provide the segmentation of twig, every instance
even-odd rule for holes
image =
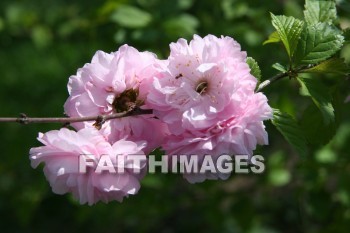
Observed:
[[[264,81],[261,83],[260,84],[257,89],[256,92],[259,92],[267,86],[271,84],[272,82],[276,81],[285,77],[289,77],[290,75],[290,73],[288,72],[283,72],[285,73],[281,73],[276,75],[269,79]]]
[[[291,68],[287,71],[276,75],[269,79],[261,83],[260,84],[256,90],[256,92],[259,92],[267,86],[276,81],[285,77],[293,78],[297,77],[299,73],[303,73],[304,71],[313,67],[317,65],[318,64],[309,64],[311,65],[302,66],[295,70]]]
[[[100,127],[103,123],[109,120],[119,118],[130,116],[144,115],[148,114],[152,114],[152,110],[148,109],[141,109],[137,107],[133,107],[135,108],[131,108],[127,111],[119,113],[115,113],[108,115],[102,115],[82,117],[57,117],[49,118],[51,117],[46,118],[28,117],[24,113],[20,114],[20,117],[17,118],[11,117],[0,118],[0,122],[16,122],[21,124],[38,123],[59,123],[63,124],[79,122],[91,121],[95,121],[95,125],[96,127]]]
[[[66,126],[71,123],[91,121],[96,121],[93,125],[97,128],[101,128],[102,124],[109,120],[114,119],[121,118],[129,116],[133,116],[151,114],[154,112],[150,109],[142,109],[136,106],[133,106],[127,111],[119,113],[115,113],[108,115],[102,115],[82,117],[44,117],[46,118],[29,117],[25,114],[21,113],[19,118],[11,117],[4,117],[0,118],[0,122],[16,122],[21,124],[38,123],[60,123]],[[267,86],[276,81],[285,77],[296,77],[297,73],[301,72],[305,69],[311,67],[302,67],[295,71],[291,70],[278,74],[267,80],[261,83],[256,90],[256,92],[259,92]]]

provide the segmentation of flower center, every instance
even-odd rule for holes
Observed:
[[[116,113],[124,112],[129,110],[136,105],[141,105],[142,101],[138,100],[137,99],[139,93],[138,90],[130,89],[121,93],[120,95],[116,96],[112,104],[113,108]]]
[[[195,91],[201,95],[207,92],[208,86],[208,82],[204,81],[203,81],[199,83],[198,84],[196,87]]]

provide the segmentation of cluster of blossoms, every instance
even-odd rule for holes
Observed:
[[[140,187],[140,181],[146,173],[147,163],[135,164],[127,159],[129,155],[136,154],[147,159],[147,155],[157,148],[161,148],[168,155],[204,156],[210,154],[214,160],[223,154],[236,155],[252,155],[258,144],[268,144],[268,138],[263,121],[272,118],[272,112],[263,93],[254,93],[258,81],[250,73],[250,69],[246,62],[247,55],[236,41],[229,37],[217,38],[211,34],[203,38],[196,36],[188,43],[184,38],[170,45],[170,57],[166,60],[159,60],[153,53],[141,52],[127,45],[121,46],[118,51],[109,54],[101,51],[97,52],[90,63],[79,69],[76,75],[70,77],[68,85],[69,97],[64,106],[66,114],[70,117],[79,117],[116,114],[134,109],[150,109],[153,113],[108,120],[98,128],[93,122],[72,123],[75,131],[64,128],[39,135],[39,140],[44,146],[32,148],[29,154],[33,167],[37,167],[41,162],[45,163],[44,172],[54,192],[60,194],[70,192],[82,203],[94,204],[99,201],[121,200],[127,195],[137,193]],[[124,173],[96,173],[90,170],[83,174],[78,171],[79,155],[92,154],[96,160],[103,155],[111,155],[114,165],[125,168]],[[189,172],[183,175],[191,183],[201,182],[207,179],[227,179],[229,174],[208,172],[197,174]]]

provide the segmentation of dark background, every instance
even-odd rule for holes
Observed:
[[[22,125],[11,123],[0,123],[0,232],[97,232],[101,233],[118,232],[217,232],[238,233],[348,232],[350,224],[350,113],[349,104],[343,105],[334,139],[327,146],[312,146],[307,158],[301,159],[269,122],[266,123],[271,145],[260,148],[258,152],[266,158],[266,171],[261,175],[233,175],[227,181],[209,181],[194,185],[189,184],[179,175],[147,175],[138,194],[125,199],[123,203],[113,202],[106,204],[100,203],[91,207],[79,205],[70,195],[61,196],[53,194],[44,176],[41,168],[34,170],[30,167],[29,148],[40,145],[36,138],[38,133],[60,128],[59,124],[42,124]],[[275,62],[287,62],[283,48],[278,45],[261,45],[273,30],[268,13],[291,15],[302,19],[303,1],[283,0],[112,0],[107,1],[29,0],[1,0],[0,5],[0,116],[17,116],[23,112],[30,116],[63,116],[63,104],[68,96],[66,87],[69,76],[76,73],[77,69],[90,61],[96,50],[115,51],[122,44],[126,43],[139,49],[152,51],[162,58],[167,58],[169,51],[168,45],[181,37],[191,39],[194,33],[204,36],[208,34],[231,36],[239,42],[249,55],[259,62],[265,80],[278,72],[270,67]],[[300,97],[297,81],[285,79],[268,87],[265,92],[272,107],[280,108],[300,118],[303,110],[312,103],[308,98]],[[317,76],[326,84],[342,83],[339,93],[341,101],[349,94],[350,82],[339,76]],[[350,27],[350,2],[346,0],[337,1],[341,27]],[[340,52],[350,62],[350,45]]]

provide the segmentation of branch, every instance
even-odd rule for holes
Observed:
[[[14,122],[22,124],[37,123],[56,123],[67,124],[79,122],[91,121],[95,121],[94,125],[96,128],[100,128],[104,122],[113,119],[121,118],[130,116],[145,115],[154,113],[151,109],[142,109],[135,105],[135,106],[130,107],[130,109],[124,112],[119,113],[115,113],[107,115],[102,115],[82,117],[52,117],[54,118],[48,117],[43,118],[31,117],[27,117],[27,115],[22,113],[19,118],[11,117],[6,117],[0,118],[0,122]],[[306,68],[310,67],[302,67],[295,71],[291,70],[286,72],[278,74],[267,80],[266,80],[259,85],[256,92],[259,92],[267,86],[271,84],[272,82],[276,81],[285,77],[296,77],[298,72],[302,72]]]
[[[259,92],[267,86],[271,84],[272,82],[277,81],[285,77],[294,78],[298,76],[298,73],[303,73],[304,71],[313,67],[317,65],[315,64],[309,64],[311,65],[303,66],[301,67],[295,70],[294,70],[291,68],[287,71],[276,75],[269,79],[261,83],[260,84],[256,90],[256,92]]]
[[[281,73],[276,75],[269,79],[264,81],[265,82],[260,83],[260,84],[257,89],[256,92],[259,92],[267,86],[271,84],[272,82],[276,81],[285,77],[289,77],[290,75],[290,73],[288,72],[283,72],[285,73]]]
[[[82,117],[65,117],[43,118],[36,118],[28,117],[24,114],[21,114],[21,116],[17,118],[0,118],[0,122],[16,122],[21,124],[38,123],[59,123],[66,124],[78,122],[92,121],[96,121],[94,125],[99,128],[104,122],[113,119],[120,118],[130,116],[144,115],[148,114],[152,114],[152,110],[150,109],[141,109],[138,107],[132,107],[127,111],[119,113],[115,113],[108,115],[102,115]]]

